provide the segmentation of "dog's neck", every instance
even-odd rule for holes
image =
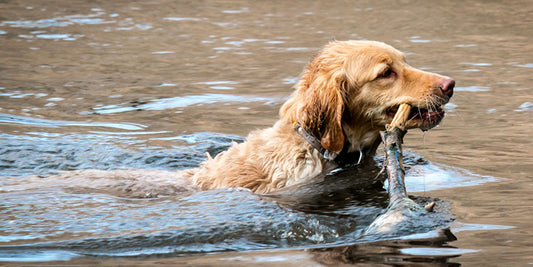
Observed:
[[[297,122],[293,122],[294,131],[299,134],[305,141],[320,153],[325,160],[337,162],[339,165],[354,164],[354,163],[358,164],[364,159],[373,156],[381,141],[379,137],[379,131],[367,131],[361,134],[361,131],[353,131],[349,130],[345,131],[346,138],[343,150],[339,153],[332,152],[323,147],[320,141],[313,133]],[[348,126],[346,129],[350,129]]]
[[[304,138],[304,140],[320,153],[324,159],[329,160],[333,160],[333,162],[338,155],[338,153],[330,151],[323,147],[320,140],[308,129],[303,126],[298,122],[293,122],[294,130]]]

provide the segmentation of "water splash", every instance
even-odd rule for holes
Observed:
[[[17,160],[1,160],[0,175],[14,178],[3,178],[0,187],[3,207],[0,211],[0,226],[7,234],[0,241],[0,259],[33,261],[61,260],[81,256],[114,257],[118,256],[189,255],[202,252],[239,251],[301,247],[310,247],[320,244],[339,244],[352,243],[359,238],[363,231],[386,206],[386,194],[381,191],[365,193],[360,184],[364,177],[375,178],[377,170],[354,169],[336,173],[324,181],[291,190],[277,196],[259,196],[246,190],[226,189],[140,199],[118,197],[92,184],[81,186],[70,182],[64,187],[54,187],[46,179],[57,170],[88,169],[110,170],[123,168],[172,170],[196,167],[205,157],[205,150],[214,155],[226,149],[233,141],[242,142],[243,138],[230,135],[202,133],[156,139],[183,142],[181,147],[170,149],[155,149],[145,148],[141,151],[121,148],[121,142],[130,147],[137,142],[144,142],[127,135],[110,135],[104,132],[91,135],[73,135],[38,133],[29,136],[0,135],[3,144],[0,153],[2,159],[12,158]],[[413,229],[405,229],[397,235],[417,232],[424,232],[449,223],[450,216],[440,215]],[[423,160],[408,154],[404,163],[413,170]],[[372,242],[386,237],[368,236],[356,242]],[[448,172],[450,169],[431,166],[430,173]],[[39,174],[45,178],[37,179],[24,176]],[[36,120],[40,124],[58,124],[54,122]],[[114,182],[131,183],[128,177]],[[49,251],[47,258],[41,251]]]

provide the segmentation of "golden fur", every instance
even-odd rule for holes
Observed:
[[[454,81],[446,77],[416,69],[408,65],[403,54],[392,47],[383,43],[370,41],[333,41],[317,54],[304,71],[295,91],[287,102],[280,109],[280,120],[270,128],[251,132],[244,143],[234,144],[227,150],[201,164],[198,168],[185,171],[183,175],[202,190],[232,187],[244,187],[258,193],[268,193],[284,187],[299,183],[326,172],[336,166],[335,162],[327,160],[294,130],[294,123],[298,122],[316,136],[324,148],[335,153],[346,154],[357,152],[368,156],[373,154],[380,142],[379,133],[391,121],[394,109],[402,103],[407,103],[420,110],[429,110],[434,116],[425,115],[415,116],[407,123],[408,128],[417,128],[428,129],[439,123],[442,118],[443,113],[440,107],[449,101],[454,85]]]
[[[84,170],[64,173],[45,179],[35,179],[46,183],[14,184],[11,188],[23,190],[33,186],[40,188],[49,187],[70,187],[77,189],[86,187],[92,190],[103,191],[123,196],[148,197],[164,194],[176,194],[189,191],[236,187],[247,188],[257,193],[269,193],[281,188],[304,182],[325,173],[338,166],[337,162],[327,159],[295,130],[294,124],[298,123],[314,135],[323,148],[337,154],[344,160],[358,162],[361,156],[371,157],[381,142],[379,132],[391,121],[395,110],[402,103],[409,103],[415,111],[406,124],[407,128],[429,129],[439,123],[444,114],[440,106],[447,103],[453,92],[454,81],[449,78],[415,69],[406,63],[404,55],[392,47],[383,43],[368,41],[336,41],[329,44],[314,57],[303,73],[291,97],[280,109],[280,119],[270,128],[251,132],[244,143],[234,144],[226,151],[221,153],[214,158],[210,157],[197,168],[181,171],[116,170],[112,171]]]

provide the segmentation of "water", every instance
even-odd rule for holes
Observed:
[[[44,262],[100,265],[152,263],[222,265],[304,265],[400,261],[422,261],[428,264],[507,266],[532,264],[533,226],[530,222],[533,184],[531,95],[533,6],[528,1],[486,2],[403,1],[388,3],[371,1],[312,3],[302,1],[280,2],[179,2],[159,0],[138,2],[22,1],[0,3],[0,198],[0,260],[11,262]],[[111,182],[103,178],[88,184],[43,183],[60,171],[92,169],[104,170],[145,169],[162,171],[195,167],[204,159],[204,152],[216,154],[254,129],[269,127],[277,118],[277,112],[309,58],[329,40],[366,39],[386,41],[406,53],[410,65],[454,77],[458,86],[442,125],[425,134],[412,131],[406,137],[408,189],[422,203],[438,197],[439,216],[399,233],[403,241],[397,243],[380,236],[361,238],[360,234],[386,206],[386,194],[350,177],[374,178],[380,166],[338,173],[320,182],[277,196],[257,196],[245,191],[227,190],[163,195],[140,198],[107,191],[98,185]],[[435,228],[450,225],[457,242],[434,242]],[[410,241],[410,234],[420,234],[414,238],[434,241]]]

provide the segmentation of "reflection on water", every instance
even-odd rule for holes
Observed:
[[[37,261],[66,260],[82,255],[157,255],[188,256],[201,252],[258,250],[273,248],[293,249],[224,256],[186,257],[182,261],[228,265],[255,263],[314,264],[417,262],[456,266],[452,261],[480,264],[528,264],[533,233],[528,203],[532,202],[531,118],[532,20],[533,6],[527,1],[494,2],[376,1],[280,2],[175,1],[155,0],[133,2],[111,1],[27,1],[0,1],[0,215],[0,261]],[[224,190],[142,199],[122,197],[94,189],[94,185],[54,187],[44,181],[56,172],[89,169],[108,170],[131,169],[171,170],[195,167],[204,159],[206,150],[213,156],[252,130],[270,126],[276,120],[277,112],[311,55],[331,39],[373,39],[387,42],[404,51],[411,65],[450,76],[458,82],[442,126],[422,135],[412,130],[406,137],[407,190],[418,195],[441,197],[442,217],[436,218],[432,227],[425,224],[414,232],[425,232],[450,223],[454,212],[461,221],[473,222],[451,230],[461,235],[453,248],[443,242],[385,241],[376,236],[370,238],[371,243],[360,243],[359,234],[386,206],[386,194],[353,177],[375,178],[380,166],[337,173],[315,183],[278,196],[256,196],[244,191]],[[468,233],[472,231],[492,231],[490,235]]]

